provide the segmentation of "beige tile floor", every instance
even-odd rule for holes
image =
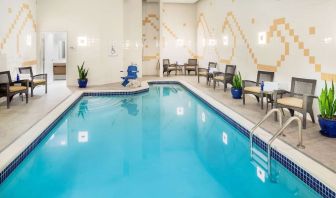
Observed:
[[[10,109],[7,110],[4,102],[0,102],[0,152],[42,118],[58,104],[68,97],[73,92],[79,88],[73,87],[66,87],[64,82],[57,82],[49,85],[49,93],[45,95],[42,88],[38,89],[36,96],[30,99],[29,104],[23,104],[19,98],[15,98]],[[252,122],[257,123],[265,115],[265,111],[260,109],[260,107],[254,97],[248,97],[245,106],[243,105],[241,100],[232,100],[229,90],[225,93],[222,85],[215,90],[211,87],[207,86],[204,77],[199,84],[196,78],[197,77],[173,76],[168,79],[175,79],[184,80],[188,82],[213,98],[242,115]],[[300,151],[319,162],[333,171],[336,172],[336,139],[327,138],[320,135],[319,132],[319,126],[308,121],[307,129],[303,131],[303,138],[306,148]],[[297,143],[297,129],[295,125],[291,125],[285,132],[287,137],[280,137],[294,148]],[[271,133],[275,133],[278,128],[278,124],[271,119],[270,119],[261,126],[263,128]],[[118,83],[101,86],[91,87],[87,89],[98,89],[102,90],[107,89],[125,89]],[[141,80],[160,79],[156,77],[145,77]],[[286,116],[285,120],[289,118],[289,113],[286,112]]]
[[[44,94],[44,87],[39,87],[34,90],[34,97],[29,97],[29,103],[22,102],[20,97],[14,97],[14,98],[10,105],[10,109],[7,109],[5,100],[1,97],[0,108],[0,151],[1,151],[41,119],[57,105],[70,95],[72,93],[70,89],[66,88],[65,81],[56,81],[48,86],[48,94]]]

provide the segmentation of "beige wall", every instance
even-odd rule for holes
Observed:
[[[299,0],[294,1],[288,0],[277,1],[261,0],[252,0],[248,1],[238,0],[233,1],[213,0],[201,0],[197,5],[197,18],[198,22],[197,33],[197,52],[200,60],[204,65],[209,61],[216,61],[220,63],[223,70],[225,64],[236,64],[239,71],[241,71],[243,78],[252,80],[256,80],[256,76],[257,70],[275,71],[275,80],[282,83],[289,89],[291,77],[299,77],[317,79],[318,83],[316,93],[318,95],[325,80],[336,80],[335,32],[336,26],[332,21],[336,16],[334,10],[336,6],[336,1],[329,1]],[[259,34],[265,34],[267,39],[265,44],[259,43]],[[315,101],[315,113],[319,112]],[[228,40],[227,45],[224,45],[224,40]],[[218,44],[213,46],[214,40]]]
[[[258,0],[244,1],[239,0],[233,1],[209,0],[201,0],[197,5],[198,31],[198,54],[203,62],[210,60],[216,60],[222,64],[232,63],[237,65],[245,77],[254,79],[257,70],[267,70],[276,72],[276,80],[286,82],[290,80],[291,76],[314,78],[318,80],[336,80],[336,59],[334,55],[335,47],[335,30],[336,26],[332,23],[327,23],[325,19],[331,19],[336,16],[333,10],[336,6],[336,2],[332,1],[321,1],[307,0],[289,1],[291,0],[279,1]],[[258,39],[258,35],[262,32],[266,33],[267,41],[265,44],[259,44]],[[217,41],[217,45],[213,46],[209,45],[209,39],[213,39]],[[228,36],[228,46],[223,45],[223,37]]]
[[[196,49],[196,4],[182,4],[166,3],[163,4],[162,13],[163,16],[162,21],[162,39],[163,41],[161,58],[169,58],[172,63],[178,62],[179,64],[183,64],[187,62],[188,58],[192,58],[197,56]]]
[[[1,18],[0,27],[0,71],[9,70],[12,72],[12,76],[15,77],[18,72],[18,67],[23,66],[28,66],[32,65],[35,70],[36,60],[36,0],[10,0],[12,1],[4,0],[0,0],[0,20]]]
[[[159,3],[144,3],[143,6],[142,24],[143,30],[142,41],[143,39],[143,71],[144,75],[157,75],[158,73],[157,63],[160,57],[160,47],[159,43],[160,37],[160,16]]]
[[[124,38],[125,42],[124,55],[124,66],[125,70],[131,63],[138,64],[139,75],[137,76],[142,76],[142,39],[142,1],[138,0],[124,0]]]
[[[86,66],[90,69],[89,76],[89,85],[95,85],[116,82],[120,81],[121,72],[119,71],[123,69],[123,56],[124,52],[123,47],[124,36],[123,17],[123,0],[99,0],[99,2],[92,0],[88,0],[84,1],[80,0],[37,0],[38,33],[39,39],[43,32],[51,32],[64,31],[68,33],[68,51],[67,74],[67,83],[70,85],[76,85],[78,76],[76,66],[84,61],[86,62]],[[87,46],[78,46],[78,37],[87,37]],[[117,55],[112,56],[110,53],[112,44],[116,50]]]

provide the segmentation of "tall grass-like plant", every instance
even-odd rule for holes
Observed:
[[[332,82],[332,87],[328,89],[327,83],[325,81],[325,88],[322,89],[319,99],[319,108],[321,113],[321,117],[325,119],[335,119],[336,109],[336,101],[334,83]]]
[[[89,69],[85,69],[84,67],[85,63],[84,61],[81,66],[77,65],[77,66],[79,77],[80,80],[84,80],[88,78],[87,77]]]
[[[235,74],[233,78],[233,82],[232,87],[235,89],[242,89],[242,78],[240,72],[237,73],[239,74]]]

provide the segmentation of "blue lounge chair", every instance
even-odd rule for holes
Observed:
[[[137,66],[135,65],[131,65],[129,66],[128,67],[127,72],[127,76],[123,77],[121,77],[124,81],[123,80],[122,84],[124,87],[128,85],[126,84],[128,84],[130,79],[135,80],[133,79],[137,79],[137,72],[138,74]]]

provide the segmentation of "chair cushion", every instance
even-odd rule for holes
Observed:
[[[194,70],[197,68],[195,66],[186,66],[185,69],[186,69],[189,70],[187,69]]]
[[[24,86],[10,86],[9,89],[10,92],[14,92],[26,90],[27,88]]]
[[[244,91],[246,91],[254,93],[260,93],[261,91],[260,87],[256,86],[251,86],[253,87],[246,87],[245,86]]]
[[[46,81],[47,80],[41,79],[35,79],[33,80],[34,84],[44,84]]]
[[[303,100],[298,98],[292,97],[287,97],[283,98],[277,99],[277,103],[288,106],[300,108],[303,108]]]
[[[199,72],[199,75],[207,76],[208,74],[208,72],[202,71],[203,72]]]
[[[223,76],[215,76],[214,79],[220,81],[224,81],[225,77]]]

